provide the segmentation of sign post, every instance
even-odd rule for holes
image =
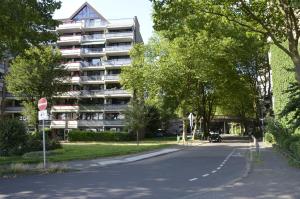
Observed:
[[[43,154],[44,170],[46,167],[46,148],[45,139],[45,135],[44,120],[47,120],[48,118],[47,109],[46,111],[47,106],[47,102],[46,98],[41,98],[38,102],[38,107],[40,111],[39,112],[38,117],[39,115],[39,120],[42,120],[43,128]]]

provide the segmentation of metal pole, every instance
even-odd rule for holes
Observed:
[[[44,170],[46,167],[46,152],[45,137],[45,132],[44,123],[44,119],[42,120],[43,122],[43,156],[44,166]]]
[[[224,120],[224,132],[223,132],[225,135],[226,131],[226,125]]]

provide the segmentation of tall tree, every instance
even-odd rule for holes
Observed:
[[[54,0],[21,0],[2,0],[0,8],[0,59],[6,54],[9,56],[13,55],[13,56],[23,51],[32,45],[36,45],[45,44],[52,41],[56,41],[56,36],[54,32],[50,32],[49,30],[53,30],[60,23],[56,20],[52,19],[52,16],[55,10],[59,9],[61,5],[61,2]]]
[[[286,53],[292,60],[295,66],[297,79],[300,83],[300,56],[298,48],[300,33],[300,3],[296,0],[235,0],[229,1],[199,0],[184,0],[180,1],[164,0],[152,0],[154,8],[154,26],[156,30],[174,29],[173,30],[172,36],[179,34],[180,30],[193,27],[193,29],[205,29],[214,22],[210,22],[206,20],[208,16],[216,17],[224,19],[239,26],[249,32],[261,34],[265,39],[270,38],[274,44]],[[288,45],[283,45],[286,40]]]
[[[58,50],[54,49],[50,46],[39,47],[33,47],[27,50],[22,54],[16,57],[13,61],[11,65],[9,73],[5,77],[5,82],[7,86],[8,91],[22,100],[27,102],[27,108],[31,106],[35,107],[37,110],[37,102],[39,98],[46,97],[50,104],[54,95],[67,91],[68,87],[64,81],[65,81],[68,74],[67,72],[61,64],[62,60],[61,54]],[[30,102],[34,104],[28,103]]]

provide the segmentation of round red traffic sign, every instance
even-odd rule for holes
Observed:
[[[47,102],[46,98],[41,98],[38,102],[38,107],[40,111],[42,111],[46,109],[47,107]]]

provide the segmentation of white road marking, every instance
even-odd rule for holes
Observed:
[[[218,171],[214,170],[210,173],[216,173]]]
[[[193,179],[189,179],[189,181],[194,181],[198,179],[199,178],[191,178]]]
[[[220,166],[216,169],[219,170],[223,167],[221,166]]]
[[[206,174],[202,175],[202,177],[206,177],[210,175],[211,174]]]

